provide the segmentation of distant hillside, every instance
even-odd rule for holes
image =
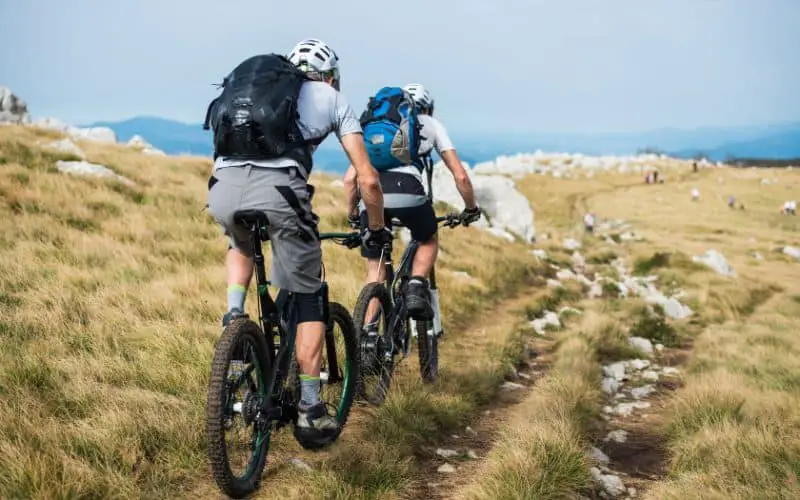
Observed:
[[[451,127],[450,132],[463,160],[472,164],[493,159],[499,155],[540,150],[555,152],[581,153],[589,155],[620,155],[633,154],[645,148],[655,149],[677,157],[688,158],[703,155],[715,161],[744,157],[782,160],[800,157],[800,122],[742,127],[702,127],[692,130],[666,128],[644,132],[593,134],[559,133],[514,133],[493,131],[481,133],[463,133]],[[137,133],[156,147],[170,154],[187,154],[211,156],[212,152],[210,133],[203,130],[201,123],[192,124],[156,117],[142,116],[119,122],[96,122],[90,126],[106,126],[115,131],[121,141],[127,141]],[[332,137],[320,146],[314,157],[317,168],[341,173],[348,164],[347,158]]]
[[[720,161],[733,159],[754,158],[773,160],[788,160],[800,157],[800,124],[793,130],[788,130],[764,135],[760,137],[746,140],[728,142],[715,148],[678,151],[672,154],[679,157],[686,158],[698,156],[705,156],[715,161]]]

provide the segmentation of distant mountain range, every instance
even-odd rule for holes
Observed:
[[[688,158],[704,156],[716,162],[736,158],[789,159],[800,158],[800,122],[759,126],[739,127],[704,127],[691,130],[673,129],[661,129],[645,132],[593,134],[559,133],[516,133],[494,132],[479,134],[460,133],[451,128],[450,132],[463,160],[472,164],[493,159],[500,155],[535,151],[581,153],[589,155],[616,155],[633,154],[646,149],[659,151],[677,157]],[[200,124],[190,124],[158,117],[143,116],[117,122],[97,122],[86,126],[105,126],[114,130],[120,141],[127,141],[134,135],[139,134],[156,147],[170,154],[212,155],[211,136]],[[333,137],[329,138],[318,149],[314,156],[315,168],[341,173],[349,163]]]

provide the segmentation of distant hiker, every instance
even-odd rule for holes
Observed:
[[[735,197],[732,195],[730,195],[728,199],[728,204],[729,208],[735,208]]]
[[[792,200],[785,202],[782,208],[781,213],[785,215],[796,215],[796,201]]]
[[[693,188],[691,192],[692,200],[693,201],[698,201],[700,196],[700,193],[698,189],[697,188]]]
[[[595,217],[593,213],[589,212],[588,212],[584,215],[583,219],[585,230],[590,233],[593,232],[595,224]]]
[[[656,170],[654,170],[653,173],[653,181],[654,183],[658,183],[659,172]]]
[[[693,173],[698,173],[698,166],[697,161],[693,161]]]

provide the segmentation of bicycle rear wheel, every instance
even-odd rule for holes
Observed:
[[[219,488],[230,497],[237,498],[245,497],[257,489],[266,464],[270,441],[271,424],[269,420],[263,416],[261,410],[268,398],[271,367],[265,338],[256,322],[243,318],[234,321],[226,327],[216,345],[209,384],[206,414],[206,426],[209,460],[214,478]]]
[[[436,381],[438,377],[438,335],[433,330],[433,323],[430,321],[416,320],[415,323],[417,336],[419,364],[421,377],[424,382],[432,383]]]
[[[384,400],[390,384],[394,369],[394,348],[390,326],[390,319],[392,315],[392,306],[388,291],[383,283],[369,283],[361,290],[354,309],[353,320],[358,340],[360,368],[357,390],[360,397],[375,405],[380,405]]]

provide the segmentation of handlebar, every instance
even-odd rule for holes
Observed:
[[[349,249],[352,249],[361,246],[362,242],[359,231],[351,231],[353,232],[339,233],[319,233],[320,240],[330,240]]]
[[[354,231],[350,232],[337,232],[319,233],[320,240],[330,240],[335,243],[350,249],[359,247],[362,243],[361,236],[359,231]],[[462,224],[462,220],[460,214],[452,213],[436,217],[436,222],[443,226],[452,228]],[[392,227],[407,227],[396,219],[392,219],[391,222]]]

